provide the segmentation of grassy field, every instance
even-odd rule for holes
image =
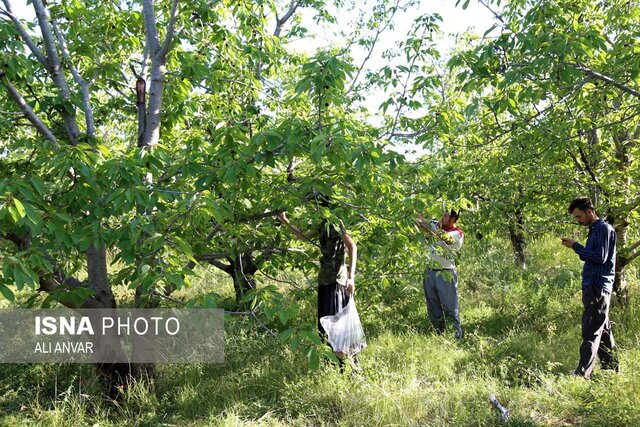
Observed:
[[[381,296],[365,289],[372,282],[361,281],[358,302],[369,344],[360,357],[360,370],[341,373],[333,364],[323,360],[319,371],[309,372],[306,356],[281,345],[273,336],[259,331],[249,318],[233,316],[226,318],[226,364],[213,365],[159,365],[157,379],[150,385],[137,384],[123,394],[118,402],[107,400],[91,366],[57,365],[0,365],[0,425],[82,426],[87,425],[189,426],[237,426],[241,425],[288,426],[328,425],[369,426],[566,426],[640,426],[640,296],[636,271],[631,272],[629,305],[623,306],[614,301],[612,316],[621,362],[620,374],[597,370],[591,382],[567,376],[577,363],[581,309],[579,283],[580,263],[577,257],[554,241],[542,239],[529,246],[529,268],[523,272],[514,267],[508,242],[468,242],[459,265],[462,319],[466,334],[464,341],[454,340],[451,328],[445,335],[433,335],[426,322],[426,311],[418,276],[407,276],[402,284],[391,287]],[[211,285],[225,279],[209,271],[191,288],[176,295],[186,297],[211,291]],[[302,321],[314,321],[314,295],[312,289],[292,296],[304,307]],[[499,413],[488,401],[492,392],[511,413],[510,421],[502,424]],[[224,283],[225,292],[230,295],[232,285]],[[130,297],[121,289],[120,298]]]

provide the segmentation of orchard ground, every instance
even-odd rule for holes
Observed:
[[[388,287],[384,294],[375,295],[365,289],[375,277],[359,281],[358,306],[369,344],[360,357],[360,370],[341,372],[325,359],[317,371],[311,371],[305,353],[292,351],[246,317],[230,316],[226,317],[226,363],[215,365],[158,365],[158,377],[150,384],[137,384],[123,392],[119,401],[109,401],[91,366],[65,365],[0,365],[0,425],[79,426],[83,425],[192,426],[236,426],[240,425],[291,426],[325,425],[372,426],[493,426],[501,423],[498,411],[488,401],[492,393],[510,410],[510,426],[640,426],[640,295],[636,270],[630,272],[630,298],[626,307],[614,300],[612,318],[622,366],[619,374],[597,369],[593,380],[585,381],[567,375],[576,366],[580,336],[580,261],[555,238],[543,238],[528,246],[529,266],[524,272],[515,268],[508,241],[494,240],[471,241],[470,237],[459,262],[462,319],[466,334],[463,341],[454,340],[451,328],[446,335],[436,335],[428,327],[419,271]],[[192,286],[175,295],[184,299],[224,288],[230,305],[233,299],[232,284],[214,270],[205,270]],[[288,293],[303,306],[303,321],[314,322],[315,297],[313,281],[294,273],[283,274],[280,278],[295,281],[305,290]],[[132,296],[129,290],[119,289],[119,300],[127,302]],[[275,321],[267,327],[278,329]],[[273,282],[284,289],[289,285]]]

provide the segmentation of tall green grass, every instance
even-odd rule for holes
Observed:
[[[493,426],[501,424],[499,414],[488,400],[492,392],[512,414],[508,426],[625,426],[640,425],[640,331],[638,282],[632,271],[631,290],[628,306],[613,303],[614,334],[620,348],[621,372],[617,374],[597,369],[591,382],[566,375],[577,365],[581,310],[579,277],[581,265],[577,257],[553,239],[540,239],[530,245],[528,268],[524,272],[515,267],[508,242],[469,240],[459,263],[461,316],[466,333],[464,341],[454,340],[451,328],[443,335],[433,334],[427,322],[419,275],[405,277],[403,281],[387,286],[384,294],[365,289],[374,284],[363,281],[357,298],[369,344],[360,357],[359,372],[348,368],[343,372],[326,360],[316,372],[309,371],[306,355],[289,350],[270,335],[260,331],[249,317],[227,317],[225,363],[208,365],[159,365],[157,378],[150,384],[137,384],[123,392],[118,401],[109,401],[90,366],[58,365],[0,365],[0,425],[82,426],[86,425],[191,426],[326,426]],[[233,301],[232,285],[210,271],[202,271],[200,281],[178,294],[182,299],[215,291]],[[302,308],[299,322],[314,322],[315,293],[299,275],[292,276],[305,290],[290,293]],[[267,326],[279,328],[275,321]]]

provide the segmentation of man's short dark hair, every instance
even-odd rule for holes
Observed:
[[[450,212],[450,216],[451,218],[455,218],[455,220],[458,220],[460,215],[459,216],[459,212],[452,209]]]
[[[594,210],[594,207],[590,199],[586,197],[580,197],[575,199],[574,199],[569,206],[568,211],[570,213],[572,213],[576,208],[586,212],[589,209]]]

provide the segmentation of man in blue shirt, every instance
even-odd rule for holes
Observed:
[[[611,329],[609,314],[610,302],[615,273],[616,251],[616,235],[613,227],[598,217],[590,200],[584,196],[574,200],[569,206],[568,210],[578,223],[589,228],[588,238],[585,246],[567,238],[562,238],[562,244],[567,247],[573,249],[584,263],[582,274],[582,298],[584,309],[582,321],[582,343],[580,349],[580,361],[574,374],[589,379],[595,366],[596,356],[600,358],[603,369],[610,369],[618,371],[618,361],[614,354],[615,344]]]

